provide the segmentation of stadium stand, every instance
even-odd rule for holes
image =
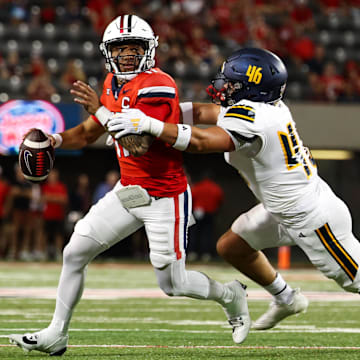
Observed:
[[[248,46],[261,46],[277,53],[283,58],[289,70],[287,98],[291,100],[341,102],[354,102],[360,100],[360,5],[356,0],[338,2],[324,0],[314,1],[300,0],[271,2],[267,0],[218,1],[156,0],[151,1],[137,0],[126,1],[106,0],[84,0],[80,1],[68,0],[0,1],[0,101],[12,98],[24,98],[24,92],[31,78],[40,74],[29,71],[34,57],[39,57],[43,60],[57,94],[54,101],[71,102],[71,97],[59,82],[69,60],[76,60],[77,66],[81,67],[91,85],[97,87],[104,75],[104,65],[98,47],[106,20],[126,12],[135,13],[147,19],[152,25],[162,41],[157,53],[157,64],[166,71],[173,75],[180,85],[181,97],[186,100],[190,96],[198,100],[205,99],[205,89],[210,79],[216,72],[224,57],[237,48]],[[325,54],[320,61],[315,55],[317,46],[323,46]],[[334,65],[335,71],[330,78],[324,72],[330,62]],[[323,72],[319,73],[319,66],[313,68],[315,60],[322,63]],[[320,82],[319,88],[314,92],[312,88],[315,82]],[[337,88],[335,92],[328,91],[335,83]]]

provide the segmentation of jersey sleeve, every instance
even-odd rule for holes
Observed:
[[[164,122],[173,122],[174,114],[178,112],[179,104],[178,93],[175,81],[171,77],[164,73],[156,73],[150,75],[141,85],[137,93],[136,105],[134,106],[148,115]]]
[[[220,112],[218,120],[217,125],[222,128],[230,135],[235,146],[235,149],[238,150],[247,144],[254,142],[259,134],[258,133],[256,123],[256,110],[251,106],[243,104],[237,104],[225,109]]]
[[[101,104],[107,103],[106,102],[106,89],[109,88],[111,89],[111,84],[113,75],[112,73],[108,73],[105,78],[104,82],[103,83],[102,94],[101,92],[100,100]]]
[[[153,101],[158,102],[171,101],[177,97],[177,87],[175,82],[173,78],[167,74],[161,71],[156,72],[152,73],[145,77],[140,86],[138,92],[138,100],[145,102]]]
[[[169,104],[165,103],[159,104],[158,105],[150,103],[140,103],[135,107],[139,109],[144,113],[149,116],[164,122],[167,122],[167,120],[171,112],[171,108],[170,108]]]

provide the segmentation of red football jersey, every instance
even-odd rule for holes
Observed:
[[[178,93],[175,81],[167,74],[157,68],[153,68],[138,75],[132,80],[119,87],[113,74],[109,73],[105,79],[101,99],[101,103],[112,112],[119,112],[127,108],[138,108],[146,114],[161,121],[175,124],[179,123],[180,113]],[[121,182],[124,186],[131,185],[139,185],[146,189],[151,196],[169,197],[178,195],[186,190],[187,182],[183,167],[183,160],[181,152],[156,138],[145,155],[138,157],[134,157],[125,149],[115,142],[121,173]]]

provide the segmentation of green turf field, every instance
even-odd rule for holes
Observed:
[[[260,332],[251,331],[246,341],[238,347],[232,342],[230,329],[220,306],[215,303],[189,299],[164,297],[158,289],[153,271],[150,265],[120,264],[90,264],[84,297],[76,309],[71,326],[69,347],[63,358],[72,359],[100,359],[143,360],[160,359],[260,359],[264,360],[281,359],[291,360],[296,359],[360,359],[360,297],[342,292],[336,284],[326,279],[315,270],[298,270],[283,272],[284,277],[294,287],[300,287],[311,300],[308,312],[297,317],[291,317],[272,330]],[[60,264],[48,264],[0,263],[0,359],[41,359],[49,357],[38,352],[32,352],[26,356],[21,349],[8,344],[7,334],[38,330],[48,325],[54,308],[55,289],[60,271]],[[194,265],[187,267],[203,271],[223,283],[237,278],[248,284],[250,313],[254,320],[266,309],[269,302],[261,289],[226,266],[209,266]]]

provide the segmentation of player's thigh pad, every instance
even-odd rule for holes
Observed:
[[[258,250],[266,248],[277,247],[287,245],[293,245],[293,241],[289,238],[287,233],[283,232],[282,228],[272,215],[267,211],[261,203],[260,203],[247,212],[240,215],[233,223],[231,227],[232,231],[246,241],[253,249]]]
[[[324,205],[323,203],[326,223],[317,229],[289,230],[292,236],[307,255],[312,263],[327,277],[333,279],[342,287],[346,290],[352,292],[360,292],[360,277],[359,273],[360,255],[360,243],[352,233],[352,221],[350,213],[347,207],[341,199],[330,196]]]
[[[189,187],[185,192],[172,198],[162,198],[157,200],[153,199],[151,205],[140,208],[131,209],[131,212],[143,220],[149,243],[150,253],[150,259],[153,266],[157,268],[161,268],[174,261],[184,258],[187,245],[187,231],[189,224],[191,213],[192,203],[191,194]]]
[[[133,233],[143,225],[143,223],[123,207],[114,191],[122,186],[118,183],[113,190],[109,192],[95,204],[91,208],[87,214],[76,224],[74,231],[80,235],[90,237],[106,248],[110,247]]]

